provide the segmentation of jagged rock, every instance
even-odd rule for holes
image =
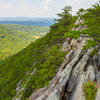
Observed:
[[[100,86],[97,92],[96,99],[96,100],[100,100]]]
[[[21,89],[21,85],[22,81],[21,79],[17,85],[16,92],[17,92]]]
[[[98,52],[98,67],[100,67],[100,49]]]
[[[79,78],[77,86],[76,85],[75,89],[72,94],[70,100],[85,100],[84,94],[82,88],[84,82],[85,76],[85,74],[80,75],[80,78]]]
[[[71,50],[70,49],[72,50],[71,52],[70,50],[71,56],[71,60],[69,60],[68,64],[64,63],[63,65],[63,69],[59,70],[56,76],[53,81],[51,81],[52,86],[51,84],[43,94],[36,98],[35,99],[34,94],[30,96],[30,100],[60,100],[60,98],[62,98],[64,91],[66,85],[69,79],[71,72],[73,68],[76,64],[79,60],[80,62],[80,57],[83,55],[82,52],[83,45],[86,43],[86,39],[88,38],[79,38],[78,40],[74,40],[70,41],[69,47],[67,49]],[[70,59],[69,55],[68,54],[66,58],[67,60]],[[75,48],[75,44],[77,44],[76,46]],[[81,42],[78,41],[80,40]],[[74,43],[74,48],[73,46]],[[74,51],[74,54],[73,52],[72,51]],[[80,46],[79,44],[80,42]],[[72,48],[74,49],[71,49]],[[65,64],[67,65],[64,65]],[[72,54],[73,53],[73,55]]]
[[[100,79],[98,69],[100,66],[100,51],[99,49],[98,56],[90,57],[90,55],[92,51],[94,48],[91,48],[88,50],[83,51],[82,49],[85,44],[86,44],[86,40],[91,39],[86,35],[82,35],[82,33],[78,39],[74,39],[68,38],[63,43],[61,51],[65,51],[69,53],[65,56],[64,62],[59,66],[59,67],[56,72],[57,72],[55,76],[50,82],[48,86],[38,90],[39,91],[34,91],[30,97],[29,96],[29,100],[85,100],[84,93],[82,88],[83,84],[84,84],[88,81],[94,82],[92,81],[97,80],[99,85],[100,85]],[[100,100],[100,87],[99,87],[96,98],[96,100]],[[74,30],[80,30],[86,28],[86,26],[82,27],[81,26],[79,27],[71,29]],[[74,24],[79,24],[83,23],[83,20],[78,19],[76,23]],[[13,98],[13,100],[21,100],[21,95],[19,95],[19,98]],[[34,71],[30,74],[33,76],[35,71]],[[19,92],[20,94],[21,88],[20,91],[17,92],[17,96]],[[26,90],[22,88],[22,91]],[[30,79],[29,77],[28,79]]]
[[[84,93],[82,88],[83,84],[85,84],[88,80],[92,82],[94,81],[95,77],[94,69],[93,66],[89,65],[87,68],[87,71],[80,74],[78,82],[71,96],[70,100],[86,100],[84,96]]]
[[[80,24],[84,23],[85,22],[81,19],[79,17],[75,23],[75,25],[80,25],[79,27],[75,27],[71,29],[74,30],[79,31],[86,28],[86,25],[82,26]]]
[[[68,92],[72,92],[72,91],[76,84],[78,80],[78,76],[82,73],[83,73],[84,69],[86,66],[87,62],[89,58],[89,55],[92,50],[87,51],[83,56],[81,60],[81,57],[80,60],[73,70],[71,76],[69,80],[68,89],[67,87]]]
[[[100,100],[100,72],[98,72],[97,79],[98,91],[97,89],[96,99],[94,100]]]
[[[46,86],[45,88],[41,88],[37,93],[32,94],[32,96],[31,95],[30,100],[34,100],[33,99],[32,97],[34,97],[34,99],[42,95],[42,93],[43,93],[47,90]]]
[[[98,73],[98,66],[97,68],[98,64],[97,62],[98,58],[99,57],[95,56],[93,58],[93,62],[95,74],[96,76]]]
[[[36,71],[36,69],[34,69],[32,73],[31,71],[31,76],[32,74],[33,76]]]
[[[68,39],[67,38],[63,44],[61,51],[66,51],[68,44],[68,40],[71,40],[69,38]]]

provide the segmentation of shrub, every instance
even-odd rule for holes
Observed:
[[[77,39],[80,35],[80,31],[75,31],[71,30],[71,31],[65,33],[63,37],[65,38],[69,38],[68,37]]]
[[[87,40],[87,41],[86,45],[83,46],[83,50],[87,50],[91,48],[96,46],[97,44],[97,42],[93,40]]]
[[[97,90],[96,85],[96,83],[94,82],[89,82],[89,81],[83,85],[83,89],[86,100],[95,100]]]

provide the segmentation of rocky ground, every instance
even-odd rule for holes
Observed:
[[[95,100],[100,100],[100,67],[100,50],[99,47],[96,47],[99,51],[96,56],[91,56],[91,52],[92,52],[94,48],[91,48],[87,50],[83,50],[83,46],[86,44],[86,40],[90,39],[92,39],[85,35],[81,35],[78,39],[75,39],[67,38],[63,44],[63,48],[60,50],[66,51],[68,52],[66,56],[64,61],[59,68],[58,70],[57,68],[57,73],[50,83],[48,87],[45,87],[32,94],[29,98],[29,100],[86,100],[85,96],[84,95],[83,88],[82,90],[83,84],[84,84],[89,81],[91,82],[96,81],[96,85],[98,89],[97,91],[96,98]],[[80,30],[84,28],[85,27],[78,27],[77,29],[73,28],[73,30]],[[83,21],[80,21],[80,22],[76,22],[76,24],[79,23],[78,24]],[[15,98],[12,100],[21,100],[19,99],[15,99]]]
[[[91,51],[95,48],[92,48],[87,51],[83,51],[82,49],[85,44],[87,39],[89,38],[85,37],[80,37],[80,38],[76,40],[74,39],[66,39],[66,40],[63,46],[64,48],[61,50],[66,50],[70,52],[66,55],[66,56],[65,60],[61,66],[60,67],[56,75],[52,81],[51,81],[49,86],[42,89],[41,89],[35,93],[34,93],[30,96],[30,100],[85,100],[84,94],[82,89],[82,85],[88,81],[94,82],[96,79],[98,87],[100,86],[100,74],[99,70],[100,64],[100,52],[98,52],[98,55],[93,57],[90,57],[90,55]],[[99,100],[100,98],[100,88],[99,88],[97,93],[96,100]]]

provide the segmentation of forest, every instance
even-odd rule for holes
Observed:
[[[11,46],[15,46],[14,47],[17,53],[5,59],[0,61],[0,100],[10,100],[15,96],[19,98],[21,98],[21,100],[28,100],[28,97],[35,91],[48,85],[50,81],[55,76],[56,72],[56,71],[59,66],[64,60],[65,56],[68,52],[61,51],[62,45],[66,38],[73,38],[78,39],[76,38],[80,37],[81,33],[86,34],[94,39],[95,40],[88,40],[86,45],[84,46],[84,50],[87,50],[92,47],[99,45],[100,41],[100,4],[98,1],[98,3],[87,9],[80,9],[74,17],[71,13],[72,9],[70,6],[66,6],[62,11],[62,13],[58,13],[59,18],[57,19],[56,20],[54,24],[50,26],[48,33],[43,37],[38,39],[34,42],[29,45],[28,44],[35,40],[33,40],[29,38],[35,34],[37,36],[36,32],[39,32],[38,29],[29,27],[25,27],[25,29],[18,26],[14,26],[10,25],[0,26],[0,36],[2,39],[2,44],[0,41],[0,45],[3,45],[2,49],[6,52],[5,50],[8,49],[8,51],[12,49]],[[79,17],[85,21],[80,25],[82,26],[86,25],[88,27],[87,28],[80,31],[73,31],[72,28],[75,27],[79,27],[74,24],[75,22]],[[21,80],[22,80],[22,84],[23,89],[21,90],[16,94],[16,84]],[[21,48],[21,51],[16,49],[16,41],[20,44],[19,48],[23,46],[23,51]],[[90,97],[87,96],[87,100],[94,100],[90,92]],[[45,29],[38,28],[41,30],[39,31],[45,32]],[[5,45],[3,44],[5,40],[7,40],[7,44],[5,41]],[[94,53],[93,54],[97,52],[97,50],[96,50],[92,52]],[[31,33],[34,29],[35,33]],[[34,75],[30,74],[34,71]],[[1,34],[4,32],[6,34]],[[27,42],[29,39],[29,43],[27,43]],[[16,34],[15,30],[16,31],[18,32]],[[15,41],[13,38],[15,38],[16,37]],[[12,29],[13,27],[14,31]],[[42,34],[38,35],[41,36],[41,35]],[[19,42],[22,41],[22,43]],[[13,53],[12,50],[11,53]],[[4,35],[7,34],[9,35]],[[13,37],[11,36],[14,35]],[[23,39],[24,36],[24,41]],[[13,45],[12,43],[13,40]],[[9,46],[11,47],[6,47]]]
[[[47,33],[48,29],[48,27],[44,26],[46,27],[40,26],[26,26],[22,25],[10,24],[1,24],[0,27],[0,60],[2,60],[8,57],[9,56],[13,55],[14,54],[15,54],[20,51],[24,48],[28,46],[29,44],[33,42],[37,39],[42,37]]]

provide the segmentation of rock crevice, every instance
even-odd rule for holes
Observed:
[[[87,50],[83,50],[83,47],[86,43],[88,39],[92,39],[87,36],[83,35],[81,35],[78,39],[74,39],[68,38],[64,41],[61,51],[67,51],[68,53],[65,57],[64,61],[60,66],[58,70],[57,68],[57,72],[55,76],[50,82],[50,84],[46,87],[40,89],[36,92],[32,94],[29,98],[29,100],[86,100],[85,96],[84,98],[84,93],[82,88],[83,84],[89,81],[93,82],[94,81],[96,80],[98,88],[97,95],[95,100],[100,100],[100,49],[96,56],[91,56],[91,52],[96,48],[93,48],[93,47]],[[79,28],[74,28],[71,30],[79,30],[83,29],[83,27],[78,27]],[[81,21],[77,21],[76,24],[83,23],[82,19]],[[19,97],[19,99],[14,98],[13,100],[21,100]],[[87,27],[85,26],[84,26],[85,29]]]

